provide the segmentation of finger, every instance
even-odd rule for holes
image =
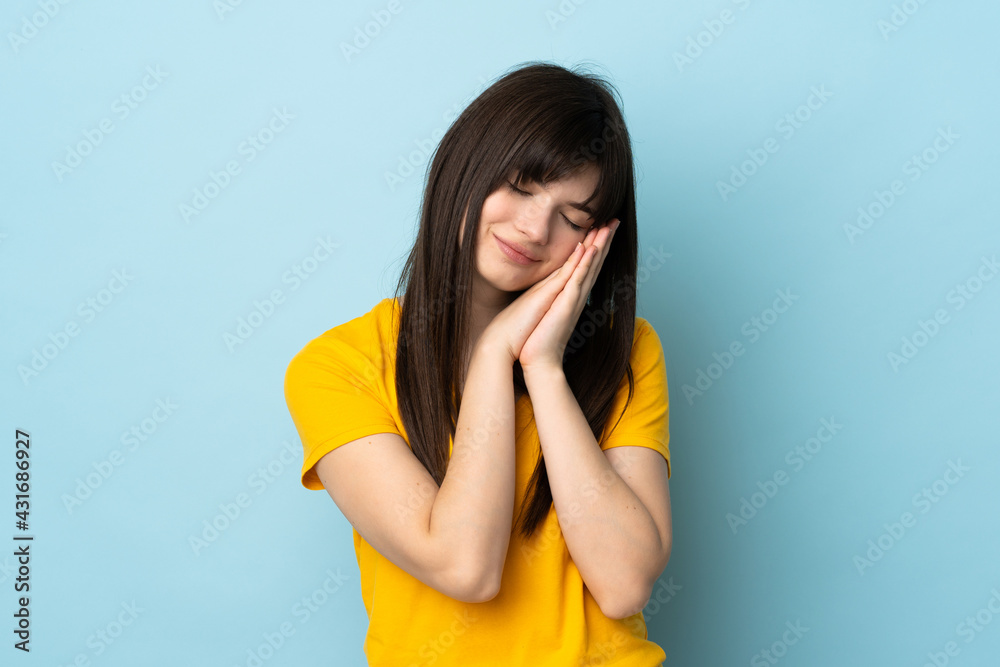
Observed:
[[[581,258],[586,253],[586,247],[577,244],[573,250],[561,266],[550,274],[550,276],[565,276],[572,273]]]
[[[588,277],[591,273],[592,264],[597,251],[597,246],[590,245],[578,264],[557,298],[557,304],[561,298],[569,318],[574,325],[581,314],[590,290]]]
[[[569,255],[561,266],[552,271],[539,282],[544,282],[554,278],[574,268],[578,259],[583,254],[579,251],[586,250],[578,244]]]
[[[599,231],[593,245],[589,246],[587,255],[580,263],[586,265],[586,269],[582,276],[580,284],[581,291],[588,292],[596,281],[596,278],[602,267],[609,250],[611,238],[614,232],[610,225],[607,225],[608,232]]]
[[[575,289],[581,290],[589,275],[593,264],[594,258],[600,250],[598,245],[589,245],[586,249],[578,264],[569,278],[568,283],[573,285]]]
[[[608,233],[600,240],[599,244],[601,249],[600,252],[600,258],[597,262],[598,268],[603,264],[604,259],[607,255],[612,241],[616,231],[615,221],[612,221],[612,223],[608,225]]]
[[[601,254],[607,245],[607,240],[609,236],[610,232],[603,231],[608,228],[605,226],[595,232],[591,243],[587,247],[587,251],[582,259],[592,261],[592,258]]]
[[[560,269],[561,282],[560,287],[564,286],[566,281],[570,279],[585,258],[588,251],[588,247],[582,244],[578,244],[574,249],[567,261]]]
[[[604,266],[604,261],[611,249],[611,241],[614,239],[616,228],[609,226],[607,235],[600,241],[600,256],[594,259],[594,280],[597,280],[597,274],[601,272],[601,267]]]
[[[569,303],[573,304],[572,309],[577,319],[582,312],[583,306],[601,268],[609,247],[611,237],[615,231],[609,224],[599,229],[593,227],[589,230],[584,242],[584,251],[569,277],[560,290],[560,297],[563,292],[569,292]]]
[[[606,229],[609,225],[599,226],[595,225],[589,229],[587,235],[585,236],[584,243],[587,247],[593,246],[601,236],[604,229]]]
[[[580,260],[586,252],[586,248],[578,244],[571,253],[563,265],[553,271],[533,286],[535,290],[547,289],[551,283],[551,290],[556,294],[563,289],[567,281],[579,264]]]

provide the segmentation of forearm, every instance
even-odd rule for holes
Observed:
[[[643,504],[610,463],[595,438],[561,368],[552,367],[525,372],[525,382],[529,392],[557,517],[568,549],[582,577],[595,598],[613,607],[611,600],[633,599],[658,577],[656,554],[662,553],[662,545],[655,522]]]
[[[465,381],[452,452],[445,476],[432,506],[429,529],[432,536],[446,544],[454,545],[460,564],[473,579],[482,578],[484,587],[498,586],[510,538],[514,501],[515,467],[514,426],[515,422],[512,361],[482,338],[474,349]]]

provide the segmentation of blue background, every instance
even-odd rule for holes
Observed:
[[[998,4],[989,2],[570,2],[438,3],[403,0],[393,15],[384,3],[54,2],[16,0],[3,7],[0,254],[2,446],[0,597],[3,664],[92,665],[246,665],[270,633],[293,629],[263,665],[363,665],[364,612],[349,525],[325,492],[307,492],[298,482],[301,449],[281,393],[285,365],[309,339],[370,309],[391,291],[414,236],[427,148],[487,83],[526,60],[590,64],[621,92],[637,161],[641,276],[639,308],[663,340],[671,398],[673,555],[646,613],[651,635],[674,665],[768,665],[765,649],[790,666],[921,664],[995,665],[1000,651],[1000,580],[997,326],[1000,320],[998,201]],[[31,654],[13,650],[14,431],[31,433]],[[238,344],[226,340],[275,289],[281,299]],[[380,11],[392,19],[352,55],[343,51]],[[209,187],[230,161],[240,170],[222,188]],[[191,545],[213,521],[226,527],[198,548]],[[782,313],[770,312],[780,289],[796,297]],[[312,263],[320,238],[338,249]],[[808,629],[790,646],[786,623]],[[82,143],[77,167],[57,167]],[[209,196],[192,216],[197,191]],[[821,419],[841,425],[831,438]],[[874,215],[858,227],[859,207]],[[135,427],[145,440],[121,439]]]

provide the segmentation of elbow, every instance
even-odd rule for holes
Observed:
[[[671,543],[669,539],[664,543],[659,559],[654,567],[654,571],[648,573],[648,576],[635,576],[626,581],[620,581],[606,589],[601,597],[594,596],[603,614],[611,619],[618,620],[624,619],[639,613],[646,607],[652,597],[654,586],[665,569],[670,557]]]
[[[656,577],[659,577],[665,569],[670,559],[672,550],[672,532],[668,532],[665,538],[661,539],[662,550],[661,553],[662,558],[659,571],[656,573]]]
[[[601,611],[607,618],[617,620],[624,619],[641,612],[650,599],[652,587],[647,584],[647,577],[634,573],[629,574],[620,573],[615,577],[605,577],[600,583],[594,582],[594,586],[587,584],[588,589]]]
[[[622,599],[615,600],[614,603],[599,605],[603,614],[609,619],[620,620],[631,617],[640,612],[648,601],[648,598],[641,602],[634,602],[630,603],[626,600]]]
[[[649,601],[651,594],[651,589],[635,587],[630,590],[619,591],[608,597],[597,599],[598,605],[604,615],[609,619],[620,620],[633,616],[641,612]]]
[[[470,601],[480,603],[489,601],[493,599],[499,594],[500,588],[500,577],[493,578],[484,583],[480,583],[477,587],[470,589],[471,597]]]
[[[446,594],[460,602],[473,603],[480,603],[490,601],[498,595],[500,588],[501,574],[486,570],[481,567],[460,567],[451,576]]]

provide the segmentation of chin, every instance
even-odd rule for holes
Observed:
[[[523,292],[543,278],[547,274],[539,272],[540,273],[528,275],[524,272],[519,274],[505,266],[499,266],[487,274],[481,274],[483,280],[498,290],[506,292]]]
[[[502,277],[485,277],[486,281],[497,289],[501,291],[513,293],[525,291],[537,282],[537,280],[532,280],[526,281],[522,278],[518,278],[511,276],[506,276]]]

